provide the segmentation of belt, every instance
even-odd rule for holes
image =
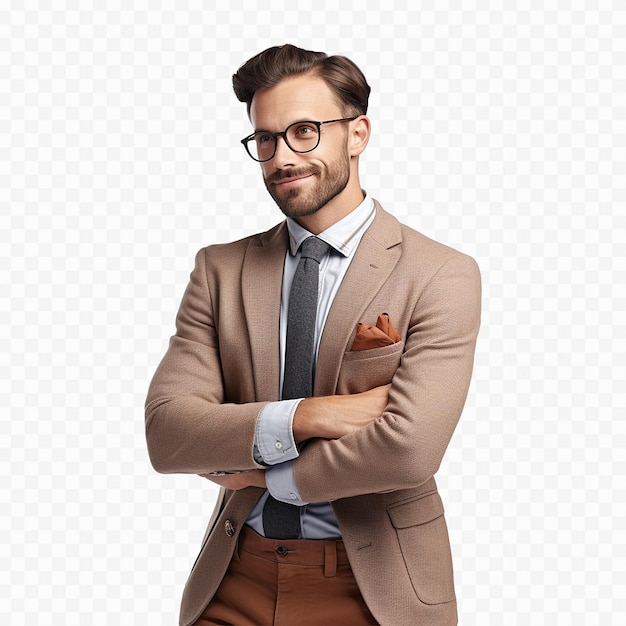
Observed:
[[[281,540],[262,537],[248,526],[244,526],[238,538],[238,551],[244,551],[265,559],[281,564],[309,566],[323,566],[325,577],[335,577],[337,565],[350,565],[343,542],[339,540],[328,539],[322,540],[311,540],[295,539]]]

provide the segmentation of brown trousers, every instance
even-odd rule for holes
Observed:
[[[333,540],[277,540],[264,538],[245,526],[239,538],[237,551],[217,592],[195,626],[221,625],[326,626],[356,626],[377,624],[361,596],[355,580],[342,542]]]

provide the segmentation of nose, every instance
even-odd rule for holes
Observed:
[[[276,139],[276,150],[273,158],[274,166],[280,169],[295,165],[295,161],[297,158],[296,154],[287,144],[283,136],[278,136]]]

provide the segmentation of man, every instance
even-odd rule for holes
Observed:
[[[180,624],[412,624],[444,626],[457,623],[452,565],[443,507],[434,478],[466,400],[480,315],[480,277],[475,261],[400,224],[360,187],[358,163],[371,135],[367,104],[370,89],[361,71],[348,59],[285,46],[268,49],[246,62],[232,78],[236,96],[246,104],[254,132],[242,141],[249,155],[259,162],[267,190],[288,219],[267,232],[225,245],[212,245],[200,251],[177,317],[177,330],[151,384],[146,405],[147,442],[156,471],[199,474],[221,485],[220,495],[183,596]]]

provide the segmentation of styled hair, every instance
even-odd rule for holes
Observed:
[[[323,79],[336,96],[340,104],[345,106],[345,113],[351,115],[363,115],[367,113],[368,100],[371,89],[359,67],[345,56],[329,56],[325,53],[305,50],[289,44],[269,48],[253,57],[240,67],[232,79],[234,92],[239,101],[246,103],[248,114],[255,94],[258,89],[272,87],[276,85],[285,78],[307,74],[316,75]]]

